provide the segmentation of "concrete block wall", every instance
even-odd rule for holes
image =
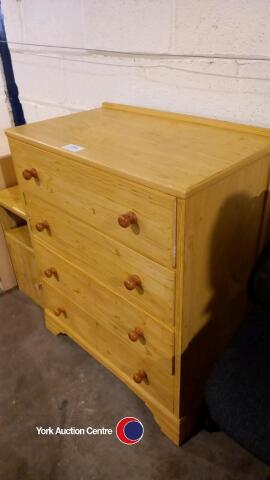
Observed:
[[[15,73],[26,118],[28,122],[99,106],[102,101],[125,103],[270,127],[270,0],[188,0],[45,0],[1,0]],[[0,85],[0,115],[4,99],[3,90]]]

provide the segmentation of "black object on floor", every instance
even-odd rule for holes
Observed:
[[[209,412],[214,422],[224,431],[248,450],[270,465],[270,308],[256,306],[252,311],[234,338],[231,344],[210,375],[206,389],[206,401]]]
[[[270,465],[270,243],[268,243],[259,257],[250,275],[248,283],[248,293],[255,305],[230,345],[210,375],[206,389],[206,401],[209,415],[214,423],[227,433],[241,445]]]

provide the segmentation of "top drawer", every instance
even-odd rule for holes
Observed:
[[[141,253],[153,259],[166,266],[174,266],[176,206],[176,199],[171,196],[134,183],[83,164],[15,140],[9,140],[18,180],[24,191],[30,191],[87,223]],[[28,174],[34,167],[36,171],[37,178]],[[125,215],[129,212],[133,212],[133,216]]]

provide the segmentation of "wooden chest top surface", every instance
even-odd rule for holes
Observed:
[[[173,195],[184,198],[206,183],[239,167],[244,163],[252,161],[270,152],[270,130],[176,114],[157,112],[151,110],[106,104],[101,108],[82,112],[21,126],[7,130],[7,136],[53,151],[62,155],[114,173]],[[70,152],[62,148],[70,143],[84,148],[76,152]]]

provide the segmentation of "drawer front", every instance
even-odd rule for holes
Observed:
[[[149,356],[145,357],[139,356],[134,349],[105,327],[97,320],[92,318],[89,314],[82,310],[72,302],[65,296],[45,282],[43,282],[43,288],[45,307],[46,311],[51,315],[55,322],[62,326],[62,331],[70,336],[78,343],[90,353],[97,357],[100,361],[110,368],[110,366],[119,370],[119,377],[133,386],[141,396],[148,395],[153,397],[158,401],[168,408],[172,410],[173,406],[173,376],[164,374],[160,369],[160,362]],[[138,384],[132,377],[137,374],[137,379],[142,380]],[[140,376],[141,372],[145,373],[147,377]]]
[[[169,267],[174,266],[175,220],[176,198],[133,183],[72,160],[39,149],[32,146],[11,140],[11,148],[18,179],[24,191],[28,191],[42,196],[42,198],[59,207],[135,250]],[[36,168],[38,178],[25,179],[22,172]],[[133,212],[136,216],[122,216],[129,212]],[[124,227],[120,225],[118,221],[119,216]]]
[[[122,297],[168,324],[172,326],[174,318],[174,291],[175,275],[174,271],[160,265],[102,234],[96,230],[49,204],[43,202],[40,198],[26,193],[26,206],[29,214],[31,227],[34,236],[60,252],[67,258],[84,270],[91,276]],[[138,287],[138,278],[142,283]],[[37,231],[37,229],[43,228],[43,231]],[[48,229],[43,227],[48,225]]]
[[[134,307],[128,302],[118,295],[108,290],[92,279],[85,273],[73,264],[48,249],[40,243],[36,241],[34,247],[40,270],[40,277],[50,285],[59,290],[81,308],[91,315],[92,318],[97,318],[101,324],[131,346],[132,351],[143,356],[149,356],[154,359],[160,370],[168,373],[172,373],[172,361],[174,354],[174,335],[173,331],[155,320],[144,312]]]

